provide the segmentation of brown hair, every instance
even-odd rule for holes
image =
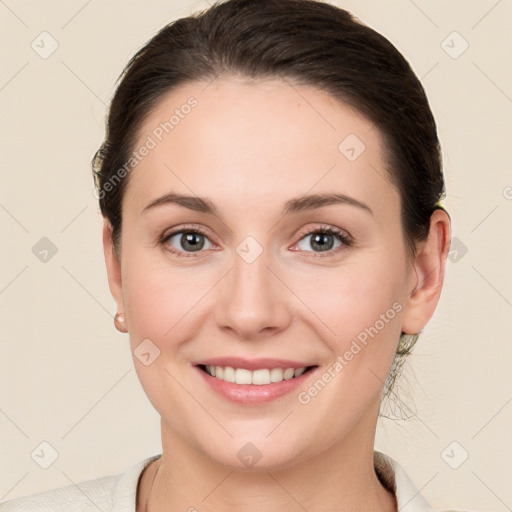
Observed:
[[[129,172],[119,173],[129,161],[141,124],[163,96],[178,86],[192,81],[209,80],[228,74],[251,78],[286,78],[296,84],[313,86],[352,106],[376,125],[384,138],[390,180],[398,189],[401,199],[401,220],[407,248],[413,253],[417,242],[425,239],[428,234],[430,217],[444,194],[444,182],[436,125],[422,85],[403,56],[386,38],[357,20],[348,12],[329,4],[313,0],[227,0],[195,15],[172,22],[162,29],[134,55],[124,70],[110,105],[106,126],[106,139],[94,156],[93,165],[101,212],[112,224],[115,245],[119,249],[123,192],[129,177]],[[411,350],[418,336],[403,335],[385,393],[389,394],[404,358]]]

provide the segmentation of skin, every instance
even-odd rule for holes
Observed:
[[[381,485],[372,467],[375,432],[384,382],[392,364],[401,332],[418,333],[431,318],[440,296],[450,236],[449,218],[441,210],[432,214],[429,239],[419,244],[415,258],[407,253],[400,218],[400,197],[387,175],[382,136],[375,126],[349,107],[313,87],[293,85],[283,80],[249,81],[232,76],[219,78],[209,85],[197,82],[180,86],[161,100],[140,127],[138,148],[152,131],[193,95],[199,103],[131,172],[123,201],[120,251],[114,251],[110,223],[105,219],[103,237],[109,284],[119,311],[124,312],[132,350],[148,337],[161,353],[148,367],[134,357],[134,364],[144,390],[161,417],[162,457],[143,472],[138,491],[137,510],[142,512],[152,478],[158,468],[149,503],[150,512],[196,510],[203,511],[396,511],[396,498]],[[297,394],[313,385],[310,378],[298,390],[265,405],[235,404],[215,394],[203,381],[193,363],[214,356],[279,357],[319,364],[321,376],[361,333],[396,303],[403,307],[307,406],[298,402]],[[371,211],[348,204],[335,204],[284,215],[282,211],[285,201],[305,195],[335,192],[349,196],[367,205]],[[169,192],[205,197],[218,208],[216,215],[194,211],[173,203],[142,210],[155,199]],[[348,232],[353,242],[349,247],[332,238],[333,248],[322,252],[302,230],[328,226]],[[162,236],[185,225],[206,230],[204,250],[195,253],[180,244],[180,235],[161,243]],[[356,134],[367,148],[355,161],[349,161],[337,148],[348,134]],[[247,263],[235,249],[250,234],[264,251],[253,263]],[[249,441],[263,454],[257,464],[248,469],[236,454]],[[168,251],[174,247],[185,257]]]

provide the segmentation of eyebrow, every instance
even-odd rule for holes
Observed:
[[[364,203],[352,197],[342,194],[335,193],[333,194],[314,194],[288,200],[284,205],[283,211],[283,215],[286,215],[303,211],[312,210],[328,205],[339,204],[353,206],[368,212],[373,216],[373,213],[370,207]],[[196,196],[169,193],[157,198],[148,204],[143,210],[143,212],[159,206],[171,204],[176,204],[194,211],[210,214],[217,215],[217,210],[214,204],[207,199]]]

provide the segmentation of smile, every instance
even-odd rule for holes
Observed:
[[[199,365],[199,367],[210,376],[228,383],[234,383],[244,385],[267,385],[299,377],[304,373],[314,368],[313,366],[298,368],[263,368],[252,371],[244,368],[235,368],[228,366]]]

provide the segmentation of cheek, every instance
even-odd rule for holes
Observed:
[[[319,277],[303,291],[303,295],[308,298],[307,303],[316,318],[316,323],[326,334],[325,339],[329,341],[334,356],[342,354],[349,349],[353,340],[358,340],[361,346],[374,340],[370,356],[388,361],[393,358],[401,327],[401,312],[403,308],[406,270],[404,261],[398,262],[399,254],[387,259],[381,255],[377,258],[372,255],[363,261],[330,270]]]
[[[126,315],[133,344],[142,339],[149,338],[163,350],[164,339],[167,351],[172,345],[171,341],[190,329],[190,324],[196,311],[201,308],[201,299],[215,284],[214,271],[199,267],[189,268],[172,265],[157,251],[134,251],[123,263],[123,292]]]
[[[326,409],[340,411],[340,415],[335,421],[334,430],[344,428],[345,422],[355,422],[369,405],[380,400],[382,389],[394,359],[401,330],[401,312],[403,308],[405,268],[400,269],[397,263],[398,256],[387,260],[380,258],[366,260],[364,265],[356,264],[333,271],[316,280],[315,285],[304,289],[304,296],[308,297],[307,303],[313,314],[310,326],[317,333],[321,333],[330,353],[329,363],[319,379],[328,381],[322,394],[322,399],[315,402],[320,414],[331,415]],[[324,384],[314,384],[313,388],[304,389],[299,401],[308,404],[324,388]]]
[[[178,271],[162,264],[161,257],[159,262],[146,255],[138,257],[134,253],[125,263],[123,281],[124,300],[135,369],[146,394],[153,405],[163,416],[170,408],[185,411],[191,406],[171,375],[180,381],[184,378],[180,373],[183,369],[181,364],[186,358],[181,349],[189,340],[195,337],[199,324],[196,317],[201,297],[205,295],[206,291],[201,283],[206,281],[198,278],[197,274],[183,269]],[[146,352],[150,353],[153,360],[146,364],[143,359],[138,360]]]

